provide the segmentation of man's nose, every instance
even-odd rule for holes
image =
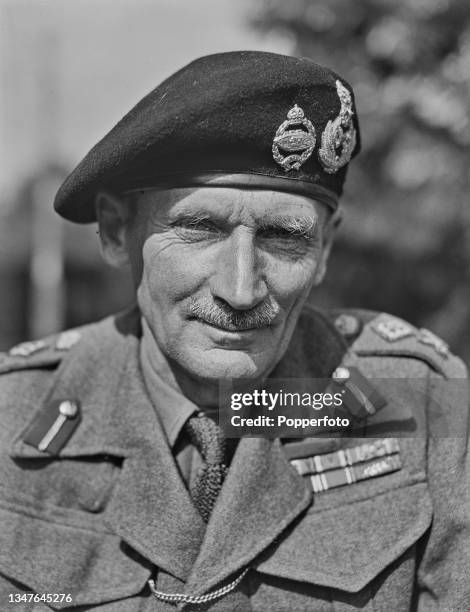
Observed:
[[[230,236],[224,243],[216,264],[216,271],[211,280],[211,290],[213,297],[221,299],[228,303],[233,309],[246,310],[253,308],[267,297],[268,291],[263,275],[262,267],[256,252],[255,237],[248,229],[239,227],[235,229]]]

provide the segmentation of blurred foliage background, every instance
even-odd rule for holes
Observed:
[[[331,261],[327,279],[321,291],[311,296],[313,303],[369,308],[394,313],[419,326],[429,327],[448,341],[456,352],[470,361],[470,3],[459,0],[260,0],[251,22],[260,32],[278,31],[292,40],[293,54],[311,58],[334,69],[351,83],[355,91],[362,129],[362,152],[350,169],[344,201],[345,217]]]
[[[362,126],[362,153],[351,167],[343,201],[344,218],[325,283],[310,298],[314,305],[356,307],[392,312],[421,327],[429,327],[451,344],[452,348],[470,364],[470,209],[468,201],[470,174],[470,3],[452,0],[250,0],[243,7],[243,28],[251,34],[230,38],[225,30],[217,30],[220,38],[209,46],[210,34],[232,18],[224,7],[217,19],[215,2],[210,12],[201,15],[201,27],[207,27],[203,42],[198,33],[187,53],[188,58],[228,48],[260,48],[309,57],[343,75],[354,88]],[[54,95],[42,98],[42,146],[50,152],[32,173],[24,177],[13,195],[0,205],[0,350],[20,340],[89,321],[127,305],[133,298],[128,276],[108,269],[101,263],[94,230],[59,222],[51,211],[51,201],[58,184],[79,159],[67,157],[48,138],[54,131]],[[161,23],[173,36],[174,51],[180,52],[188,35],[180,36],[184,13],[179,12],[179,26],[166,24],[161,11],[172,3],[161,0],[147,4],[141,19],[142,28]],[[127,39],[117,37],[114,47],[106,48],[109,55],[124,44],[146,40],[135,21]],[[126,98],[102,129],[100,136],[131,106]],[[55,91],[53,65],[47,61],[40,90],[47,93],[44,78]],[[58,31],[49,30],[44,43],[49,57],[58,55],[54,41]],[[99,82],[86,103],[91,110],[99,88],[106,88],[104,67]],[[149,85],[158,83],[149,69],[148,51],[143,65]],[[111,83],[119,82],[119,54],[113,71],[106,75]],[[93,0],[90,5],[101,8],[108,21],[109,1]],[[175,55],[173,66],[167,57],[165,66],[177,69],[184,61]],[[134,12],[143,7],[121,0],[119,4]],[[136,102],[150,87],[133,90]],[[116,2],[112,29],[118,31]],[[95,11],[92,18],[98,23],[100,15]],[[201,12],[208,0],[200,1]],[[104,60],[98,53],[96,65]],[[220,37],[228,42],[222,48]],[[158,63],[158,52],[151,61]],[[94,42],[88,35],[88,47]],[[15,17],[15,27],[22,23]]]

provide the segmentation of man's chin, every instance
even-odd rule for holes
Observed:
[[[244,378],[255,379],[263,376],[267,371],[267,365],[271,360],[264,353],[254,355],[250,353],[242,351],[219,349],[215,349],[201,351],[200,355],[194,354],[190,355],[184,368],[191,373],[193,377],[210,382],[215,382],[221,379],[234,378]]]

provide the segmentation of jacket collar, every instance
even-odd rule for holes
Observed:
[[[271,373],[272,378],[292,378],[329,379],[334,370],[341,362],[349,346],[347,342],[325,315],[310,306],[306,306],[300,315],[291,340],[284,356]]]
[[[191,571],[186,588],[188,592],[203,593],[233,574],[242,571],[286,529],[311,503],[312,497],[310,491],[285,458],[280,442],[259,438],[243,438],[238,446],[225,482],[210,518],[199,555]]]

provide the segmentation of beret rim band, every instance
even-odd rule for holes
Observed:
[[[296,178],[275,176],[268,174],[253,172],[206,171],[201,173],[176,173],[145,178],[141,177],[135,181],[135,186],[128,186],[120,192],[126,194],[142,191],[184,187],[227,187],[243,189],[253,189],[277,191],[300,195],[317,200],[326,205],[334,211],[338,208],[339,197],[334,192],[316,183]]]

